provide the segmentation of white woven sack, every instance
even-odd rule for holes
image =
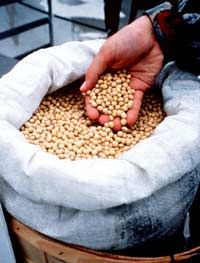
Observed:
[[[122,228],[121,223],[127,219],[118,207],[128,207],[130,215],[130,205],[136,204],[131,209],[136,208],[139,212],[141,205],[140,200],[146,200],[155,193],[164,190],[164,195],[169,199],[169,185],[174,184],[175,189],[184,176],[189,175],[182,184],[189,186],[185,191],[192,193],[179,211],[187,210],[195,192],[199,178],[198,166],[200,162],[200,83],[195,76],[174,69],[166,80],[166,72],[160,82],[163,86],[163,95],[167,116],[150,137],[142,141],[115,160],[97,159],[72,161],[59,159],[55,156],[45,152],[38,146],[29,144],[18,129],[28,120],[39,105],[45,94],[52,92],[66,85],[83,76],[96,53],[102,44],[102,41],[89,41],[87,42],[73,42],[39,51],[27,57],[17,64],[11,72],[1,78],[0,85],[0,172],[1,189],[0,198],[9,211],[24,222],[36,229],[51,236],[65,241],[100,249],[120,249],[130,246],[143,240],[141,236],[138,240],[126,236],[120,239],[116,229]],[[125,233],[130,230],[125,224]],[[123,217],[119,221],[117,214]],[[159,210],[158,217],[163,213]],[[168,205],[172,205],[172,198]],[[173,217],[171,215],[168,225]],[[48,226],[46,222],[52,222]],[[153,236],[152,231],[149,236]],[[67,229],[63,229],[64,225]]]

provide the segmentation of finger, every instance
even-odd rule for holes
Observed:
[[[114,125],[113,130],[116,131],[120,131],[122,129],[121,122],[120,118],[118,117],[116,117],[113,121]]]
[[[135,78],[133,77],[131,80],[130,85],[135,91],[134,95],[133,104],[132,108],[127,112],[127,124],[129,125],[133,125],[137,121],[139,113],[141,106],[144,93],[144,91],[151,87],[150,86],[150,85],[144,81],[140,80],[141,79]]]
[[[135,90],[133,105],[131,109],[129,111],[128,109],[127,116],[127,124],[129,125],[133,125],[137,121],[140,109],[141,106],[144,93],[143,91],[139,90]]]
[[[98,120],[101,125],[103,125],[107,122],[109,121],[109,116],[104,114],[101,114]]]
[[[85,81],[80,88],[81,92],[85,92],[94,87],[98,80],[100,76],[104,73],[108,66],[110,59],[109,52],[108,54],[107,49],[101,48],[99,53],[97,54],[89,68],[86,73]]]
[[[97,120],[99,117],[99,111],[95,108],[91,106],[90,102],[90,98],[89,96],[85,96],[85,100],[86,110],[88,117],[92,120]]]

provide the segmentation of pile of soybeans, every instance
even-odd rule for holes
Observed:
[[[129,81],[130,77],[124,78],[125,72],[119,72],[114,75],[109,74],[101,77],[97,84],[98,94],[93,91],[89,92],[91,96],[91,103],[101,111],[110,115],[111,117],[109,122],[103,126],[96,122],[92,122],[86,115],[84,98],[81,93],[77,90],[65,88],[51,95],[47,95],[43,100],[37,110],[29,120],[21,127],[21,131],[30,143],[41,146],[41,148],[49,153],[57,155],[61,159],[68,159],[72,160],[93,158],[97,157],[113,159],[117,157],[124,152],[128,150],[141,140],[150,136],[157,125],[164,119],[165,115],[162,109],[162,103],[161,96],[151,91],[146,93],[143,102],[138,120],[134,126],[130,127],[126,126],[126,123],[122,121],[122,130],[115,132],[112,128],[112,121],[115,116],[120,116],[121,120],[125,120],[127,110],[131,107],[134,102],[134,91],[130,89],[129,85],[125,84],[125,88],[120,90],[118,85]],[[107,80],[107,88],[101,90],[101,84],[104,85]],[[113,90],[118,86],[117,92],[113,94]],[[117,103],[110,107],[112,101]],[[113,84],[113,89],[107,89]],[[117,79],[122,79],[115,82],[115,77]],[[119,92],[123,93],[118,97]],[[106,89],[106,94],[102,92]],[[103,94],[107,96],[105,100]],[[122,100],[125,96],[126,100]],[[113,95],[116,98],[113,100]]]

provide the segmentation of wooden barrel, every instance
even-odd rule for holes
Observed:
[[[133,257],[123,256],[105,253],[87,249],[83,247],[78,246],[64,243],[54,240],[39,233],[31,229],[23,224],[17,220],[12,217],[8,219],[8,223],[14,248],[18,262],[23,263],[90,263],[134,263],[138,262],[145,263],[158,263],[181,262],[200,262],[200,246],[194,248],[188,251],[181,253],[176,254],[172,256],[167,256],[150,258],[144,257]],[[187,261],[190,259],[196,257],[197,261]]]

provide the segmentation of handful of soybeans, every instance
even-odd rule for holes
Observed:
[[[128,110],[132,108],[133,104],[134,94],[134,89],[131,88],[129,84],[130,83],[131,75],[126,73],[126,69],[122,71],[118,71],[114,73],[108,73],[100,77],[97,83],[93,89],[87,91],[86,95],[90,95],[90,104],[95,107],[103,114],[109,115],[109,121],[107,126],[113,129],[113,119],[116,117],[120,117],[122,126],[126,126],[126,114]]]
[[[86,115],[84,98],[79,91],[70,91],[66,89],[57,92],[51,95],[46,96],[37,110],[30,119],[21,127],[21,131],[30,143],[38,145],[44,150],[49,153],[57,155],[61,159],[68,159],[72,160],[93,158],[97,157],[106,158],[115,158],[132,147],[141,140],[146,138],[151,135],[156,126],[164,119],[165,115],[162,109],[162,101],[160,96],[152,91],[146,93],[143,102],[137,122],[131,127],[123,126],[121,131],[115,132],[108,125],[102,126],[92,122]],[[104,96],[109,92],[106,88],[101,90],[101,86],[97,87],[99,91],[94,97],[92,90],[90,93],[92,100],[99,106],[103,107],[102,111],[115,116],[114,110],[124,112],[129,108],[129,99],[133,104],[134,91],[129,92],[128,85],[121,85],[126,88],[126,93],[122,96],[118,96],[118,89],[116,94],[112,94],[118,98],[115,100],[116,104],[112,104],[109,96],[106,97],[109,104],[105,102]],[[100,92],[102,101],[98,101]],[[98,85],[106,85],[100,82]],[[127,82],[130,77],[126,77]],[[116,112],[116,117],[120,113]],[[121,84],[116,81],[117,85]],[[122,99],[126,96],[126,100]],[[111,109],[110,105],[114,106]]]

